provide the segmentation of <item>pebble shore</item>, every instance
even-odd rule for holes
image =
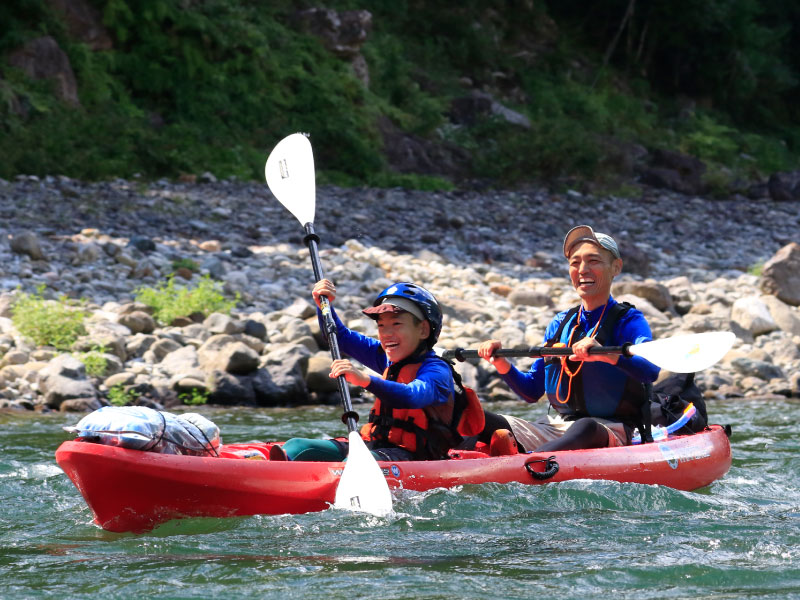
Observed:
[[[265,184],[217,180],[208,174],[190,182],[118,180],[92,184],[66,178],[22,176],[13,181],[0,181],[0,409],[90,411],[108,403],[110,389],[131,390],[141,403],[168,408],[194,389],[211,403],[265,406],[337,402],[335,384],[326,376],[330,357],[323,346],[310,297],[313,275],[300,224],[274,199]],[[444,306],[445,320],[439,346],[471,348],[489,337],[501,339],[506,347],[538,345],[553,314],[577,303],[560,246],[568,228],[584,223],[616,237],[626,264],[612,291],[616,299],[632,301],[647,316],[656,338],[705,331],[735,331],[738,340],[728,356],[696,378],[708,399],[754,396],[800,397],[800,309],[765,292],[759,269],[787,245],[800,240],[797,204],[739,197],[721,200],[702,199],[645,187],[630,198],[542,188],[508,191],[421,192],[398,189],[349,189],[322,187],[317,190],[316,224],[325,274],[338,284],[337,311],[349,327],[374,335],[374,324],[360,313],[383,288],[396,281],[414,281],[430,289]],[[10,318],[20,290],[29,293],[44,285],[45,296],[87,300],[87,336],[69,354],[34,345],[19,334]],[[135,303],[137,287],[158,285],[173,274],[178,285],[194,286],[205,274],[218,282],[227,296],[241,298],[230,316],[218,314],[166,324],[156,323],[147,307]],[[464,378],[486,400],[513,399],[513,395],[490,370],[477,363],[459,363]],[[108,367],[102,377],[88,377],[80,352],[102,346]]]

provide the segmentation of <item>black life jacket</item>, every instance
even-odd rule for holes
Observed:
[[[650,436],[650,385],[627,376],[624,386],[622,396],[613,416],[632,428],[636,427],[647,432],[645,439]],[[612,339],[612,335],[620,319],[634,306],[626,301],[609,306],[595,336],[596,341],[602,345],[607,345],[607,340]],[[587,412],[582,369],[573,377],[570,396],[567,400],[567,405],[574,413],[565,417],[571,420],[592,416]],[[545,342],[545,346],[552,346],[560,341],[565,328],[578,314],[580,305],[569,310],[560,324],[554,336]],[[571,372],[578,370],[579,362],[567,360],[567,365]],[[576,331],[573,343],[585,337],[588,332]],[[549,357],[545,359],[546,364],[560,363],[560,357]]]

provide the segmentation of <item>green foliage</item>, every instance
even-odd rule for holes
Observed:
[[[114,406],[124,406],[132,404],[139,398],[139,394],[134,389],[127,389],[121,385],[117,385],[110,388],[107,395],[110,403]]]
[[[68,107],[55,98],[53,81],[32,81],[16,68],[6,67],[0,80],[0,176],[61,174],[91,180],[144,175],[145,179],[211,171],[220,177],[263,180],[263,162],[271,146],[291,131],[311,133],[319,182],[440,189],[449,185],[440,179],[390,173],[385,164],[378,124],[388,118],[401,130],[435,140],[443,138],[472,152],[472,176],[507,184],[535,177],[607,176],[614,167],[604,160],[608,138],[690,152],[709,162],[717,175],[728,169],[737,177],[756,177],[797,166],[800,153],[800,106],[795,100],[800,82],[800,27],[800,4],[776,0],[679,0],[572,2],[513,0],[498,4],[467,0],[455,4],[415,0],[374,0],[365,6],[373,14],[373,29],[361,50],[369,66],[369,89],[358,81],[346,61],[333,55],[317,38],[300,32],[293,16],[309,3],[211,0],[93,0],[114,42],[111,50],[95,51],[71,37],[53,2],[46,0],[20,0],[0,5],[0,60],[31,38],[52,35],[68,56],[78,82],[81,107]],[[452,100],[474,89],[484,90],[532,120],[530,130],[517,129],[489,116],[473,127],[452,126],[446,117]],[[332,0],[325,5],[338,10],[366,8],[355,0]],[[699,108],[686,117],[673,98],[691,99]],[[622,21],[632,3],[632,17]]]
[[[226,300],[220,290],[220,284],[211,280],[209,276],[203,276],[195,287],[181,286],[176,285],[173,277],[169,278],[167,282],[163,282],[155,288],[149,287],[141,287],[136,290],[136,301],[144,303],[154,309],[156,319],[162,323],[168,324],[178,317],[187,316],[196,313],[200,313],[206,316],[213,312],[229,313],[239,300],[239,294],[232,300]]]
[[[38,346],[51,346],[60,350],[68,350],[80,336],[85,334],[84,321],[87,315],[85,311],[63,295],[56,300],[49,300],[44,297],[45,286],[41,284],[33,294],[21,293],[14,304],[12,316],[12,322],[19,332]]]
[[[743,132],[732,126],[724,123],[705,112],[696,113],[678,129],[677,144],[678,149],[716,165],[723,165],[748,177],[764,177],[776,171],[796,168],[797,160],[788,149],[784,141],[774,137]]]
[[[748,268],[747,273],[760,277],[762,275],[763,269],[765,262],[762,260],[752,265]]]
[[[104,348],[97,346],[90,351],[78,354],[78,358],[84,365],[88,376],[95,378],[103,377],[106,373],[107,369],[107,361],[104,355]]]
[[[183,404],[196,406],[197,405],[204,405],[207,403],[209,395],[208,391],[196,388],[192,388],[190,391],[179,394],[179,398]]]
[[[183,268],[187,269],[193,272],[197,272],[200,268],[197,262],[187,258],[182,258],[177,260],[172,261],[172,267],[173,271]]]

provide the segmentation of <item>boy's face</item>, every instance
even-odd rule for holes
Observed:
[[[411,355],[423,340],[427,339],[430,334],[430,325],[427,320],[415,324],[413,315],[407,312],[387,312],[379,314],[377,320],[378,338],[389,360],[394,363],[404,359]]]

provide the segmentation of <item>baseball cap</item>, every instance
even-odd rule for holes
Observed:
[[[563,249],[565,257],[569,258],[569,252],[578,242],[587,241],[593,243],[611,252],[617,259],[621,258],[617,243],[610,235],[604,233],[596,232],[588,225],[581,225],[571,229],[565,237]]]
[[[409,299],[400,297],[385,297],[381,304],[363,310],[362,312],[372,318],[377,318],[378,314],[389,312],[397,313],[402,312],[408,312],[423,322],[425,318],[421,309],[414,302]]]

